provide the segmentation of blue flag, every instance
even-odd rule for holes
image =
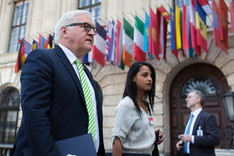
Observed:
[[[173,9],[171,7],[170,9],[170,17],[171,31],[171,51],[175,50],[176,49],[175,34],[175,13]]]
[[[31,49],[32,45],[25,40],[24,39],[25,51],[26,57],[31,51]]]
[[[145,17],[144,32],[144,52],[148,52],[148,46],[149,42],[148,44],[149,34],[149,29],[150,19],[149,15],[145,12]]]

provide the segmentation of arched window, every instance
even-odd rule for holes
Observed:
[[[20,98],[18,89],[14,87],[10,86],[11,87],[7,87],[0,91],[0,144],[13,144],[15,140],[15,137],[17,129],[17,119],[19,108]]]
[[[189,78],[184,84],[181,90],[181,98],[186,98],[189,92],[193,90],[198,90],[202,92],[206,96],[216,96],[219,92],[218,86],[217,85],[214,80],[213,80],[209,77],[205,75],[203,75],[199,74],[201,75],[196,75]]]

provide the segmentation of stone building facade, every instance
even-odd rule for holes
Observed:
[[[161,155],[171,155],[175,149],[175,142],[179,141],[175,138],[178,134],[183,133],[184,126],[188,115],[188,111],[185,107],[185,103],[184,98],[187,92],[192,89],[200,89],[206,93],[207,97],[207,104],[204,109],[215,115],[220,129],[221,143],[217,148],[217,153],[223,149],[227,149],[227,145],[230,135],[229,136],[230,125],[227,120],[220,97],[223,94],[229,91],[229,88],[234,91],[234,33],[229,32],[229,45],[228,54],[214,46],[213,33],[213,28],[208,28],[207,40],[208,44],[208,53],[202,52],[201,56],[195,55],[195,58],[187,58],[180,53],[177,59],[171,52],[170,38],[168,35],[166,60],[160,60],[147,58],[147,62],[151,63],[155,69],[156,73],[156,92],[154,112],[154,118],[156,122],[155,128],[159,128],[165,133],[165,141],[159,147]],[[20,72],[15,74],[14,69],[18,52],[9,52],[9,48],[12,25],[12,20],[14,13],[15,4],[21,0],[1,0],[0,3],[0,93],[0,108],[5,108],[2,106],[8,94],[13,93],[15,105],[19,104],[20,89]],[[107,151],[111,151],[111,134],[113,125],[115,108],[122,97],[128,68],[122,70],[106,61],[105,66],[88,67],[99,87],[103,102],[104,130],[104,135],[105,147]],[[29,3],[25,37],[28,42],[32,42],[33,39],[38,40],[38,35],[53,33],[55,25],[59,19],[66,11],[71,10],[78,9],[79,0],[39,0],[27,0]],[[169,5],[174,7],[174,1],[170,0],[161,0],[157,1],[153,0],[101,0],[101,4],[100,17],[106,24],[108,20],[114,20],[126,17],[133,26],[134,20],[133,15],[137,14],[140,18],[144,19],[144,11],[149,12],[149,8],[155,10],[157,6],[162,5],[169,11]],[[18,118],[12,121],[17,121],[17,128],[20,124],[22,115],[21,109],[11,116]],[[229,7],[229,1],[225,0],[225,1]],[[0,142],[1,146],[5,145]],[[9,91],[10,87],[13,91]],[[8,99],[7,103],[11,103]]]

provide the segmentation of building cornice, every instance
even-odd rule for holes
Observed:
[[[0,56],[0,66],[2,66],[11,65],[12,63],[15,64],[18,54],[18,52],[10,52],[12,53],[8,53],[2,54]]]

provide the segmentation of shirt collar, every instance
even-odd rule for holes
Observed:
[[[200,108],[198,109],[193,112],[190,113],[193,114],[193,115],[196,116],[202,111],[202,108]]]
[[[61,48],[67,57],[71,64],[73,64],[77,58],[70,50],[61,44],[58,44]]]

